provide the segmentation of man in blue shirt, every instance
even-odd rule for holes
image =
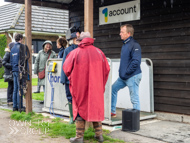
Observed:
[[[10,61],[12,68],[14,82],[13,99],[13,111],[25,111],[25,109],[23,106],[23,89],[26,85],[24,85],[25,81],[25,79],[28,80],[28,63],[26,59],[26,55],[29,55],[29,52],[28,47],[22,44],[23,38],[22,34],[16,34],[14,38],[15,38],[15,44],[11,50],[10,55]],[[20,88],[21,86],[22,88]],[[21,76],[23,77],[20,77]]]
[[[119,76],[112,86],[112,92],[111,111],[111,117],[116,117],[116,111],[117,95],[118,91],[123,88],[127,86],[128,86],[130,93],[131,102],[132,102],[134,110],[135,109],[140,110],[139,93],[139,84],[141,80],[142,77],[140,65],[141,63],[141,48],[139,44],[133,39],[134,29],[132,25],[128,24],[124,25],[123,24],[120,28],[120,36],[123,41],[123,45],[121,51],[121,57],[119,71]]]

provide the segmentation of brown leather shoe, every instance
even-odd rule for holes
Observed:
[[[102,135],[98,136],[95,135],[94,138],[100,142],[100,143],[105,141],[104,140],[104,139]]]
[[[70,138],[70,142],[73,143],[83,143],[83,137],[77,138],[79,137],[74,137],[76,138]]]
[[[100,122],[93,122],[93,126],[95,130],[95,134],[94,138],[100,142],[103,142],[104,140],[102,134],[102,123]]]

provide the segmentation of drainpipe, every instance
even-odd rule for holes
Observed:
[[[12,42],[16,42],[15,41],[14,37],[16,33],[15,31],[13,34],[13,38],[9,32],[8,35],[11,39]]]
[[[13,38],[9,32],[8,35],[11,39],[12,43],[13,42]]]

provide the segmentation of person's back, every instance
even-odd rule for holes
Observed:
[[[69,53],[78,47],[78,45],[73,44],[71,45],[64,50],[64,53],[62,61],[62,65],[63,65],[66,58]],[[62,69],[61,72],[61,81],[60,82],[64,84],[69,84],[69,80],[68,79],[64,73]]]
[[[80,116],[84,119],[88,121],[99,121],[104,120],[104,94],[105,86],[109,72],[109,66],[107,60],[105,56],[101,50],[93,46],[94,40],[95,39],[90,38],[86,38],[84,39],[83,39],[78,48],[70,52],[70,53],[67,57],[65,62],[68,60],[71,63],[64,63],[66,75],[72,70],[72,71],[71,75],[67,77],[70,81],[70,83],[75,91],[72,90],[71,93],[73,97],[74,103],[77,102],[77,104],[78,105],[73,105],[73,109],[76,106],[79,110],[73,113],[74,115],[74,119],[77,115],[77,112],[79,112]],[[94,108],[96,105],[100,105],[95,108]],[[81,112],[84,111],[87,110],[87,112]],[[72,65],[72,69],[70,69],[71,67]]]
[[[18,66],[19,60],[19,55],[20,43],[18,42],[17,41],[11,50],[10,55],[10,60],[12,67],[12,71],[15,72],[19,72]]]
[[[23,60],[19,57],[23,57],[22,53],[20,56],[21,51],[20,49],[23,38],[22,34],[18,34],[20,33],[16,34],[14,38],[15,38],[16,43],[14,45],[11,50],[10,57],[10,61],[12,66],[13,76],[14,85],[13,96],[13,111],[19,111],[17,110],[24,111],[25,111],[25,107],[23,107],[23,86],[24,82],[23,77],[21,79],[20,75],[22,72],[21,63],[26,60]],[[25,56],[26,52],[25,54],[24,52],[24,58]],[[24,85],[25,88],[27,86],[25,85]],[[26,64],[25,66],[27,66]],[[20,86],[21,84],[22,86]]]
[[[99,142],[103,142],[102,129],[102,125],[101,123],[104,119],[104,97],[105,85],[107,81],[110,68],[107,60],[103,52],[99,49],[93,46],[94,39],[90,38],[90,32],[82,32],[80,36],[77,40],[81,41],[77,49],[70,52],[67,57],[63,66],[63,69],[68,78],[71,84],[69,85],[72,97],[73,97],[73,117],[77,120],[76,125],[76,138],[70,138],[70,142],[83,142],[83,136],[85,128],[84,120],[92,122],[95,129],[95,137]]]
[[[79,46],[80,47],[75,50],[76,57],[75,64],[76,62],[74,69],[72,69],[77,71],[75,72],[73,71],[74,76],[77,78],[78,78],[78,85],[82,84],[86,84],[86,85],[91,81],[93,81],[93,83],[97,83],[101,85],[99,86],[94,86],[93,84],[89,84],[91,85],[80,87],[83,88],[85,90],[90,90],[91,92],[91,97],[94,96],[94,97],[98,94],[103,94],[105,86],[103,86],[103,83],[106,81],[103,81],[103,78],[96,78],[103,75],[102,71],[106,70],[105,69],[105,60],[107,60],[105,57],[105,56],[101,50],[93,46],[94,40],[91,38],[85,38]],[[99,104],[105,104],[103,102]],[[88,106],[92,106],[94,105],[90,105]],[[102,91],[102,93],[99,92]],[[87,80],[82,80],[85,79]],[[78,76],[79,75],[81,76]]]

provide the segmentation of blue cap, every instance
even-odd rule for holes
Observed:
[[[72,33],[69,39],[66,40],[68,41],[74,39],[72,38],[77,38],[77,34],[76,36],[77,32],[73,32],[75,33]]]

